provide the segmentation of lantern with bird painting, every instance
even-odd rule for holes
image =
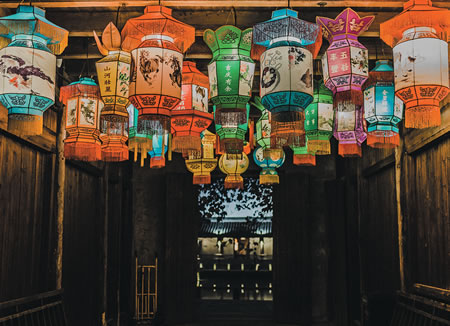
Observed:
[[[101,146],[99,126],[99,116],[103,103],[100,97],[100,90],[97,84],[90,78],[82,77],[79,81],[60,87],[60,101],[66,106],[66,137],[64,141],[64,158],[85,161],[94,161],[101,160]]]
[[[440,103],[447,95],[449,91],[449,84],[448,35],[450,31],[450,13],[448,9],[433,7],[431,0],[409,0],[404,5],[404,9],[401,13],[380,25],[380,38],[393,49],[395,93],[405,103],[405,128],[424,128],[441,125]]]
[[[335,108],[341,103],[353,103],[356,105],[363,105],[363,97],[361,88],[368,77],[368,49],[358,41],[358,36],[367,30],[373,21],[375,16],[360,17],[352,8],[347,8],[338,15],[334,20],[326,17],[317,17],[316,21],[322,28],[323,36],[329,41],[330,45],[322,57],[322,67],[324,83],[334,93],[334,104]]]
[[[243,31],[234,26],[227,25],[220,27],[215,31],[208,29],[204,32],[203,39],[213,53],[213,57],[208,66],[208,71],[210,87],[210,96],[212,101],[216,108],[215,115],[215,123],[222,125],[242,125],[247,123],[247,119],[246,106],[251,96],[255,65],[250,56],[252,41],[252,29],[249,28]]]
[[[264,153],[264,148],[259,147],[253,151],[253,157],[255,164],[262,168],[259,177],[259,181],[261,185],[279,184],[279,176],[276,169],[282,166],[285,160],[285,155],[283,150],[281,148],[281,155],[275,152],[275,156],[268,155]]]
[[[272,130],[271,136],[272,140],[271,148],[282,148],[283,146],[304,144],[304,110],[313,99],[313,59],[317,54],[322,42],[319,25],[299,19],[296,11],[288,9],[281,9],[273,12],[270,20],[254,26],[254,43],[266,47],[266,51],[261,56],[260,91],[263,105],[271,112]]]
[[[139,110],[138,125],[138,132],[153,135],[164,135],[171,132],[170,123],[171,111],[177,106],[181,99],[183,54],[195,41],[195,28],[173,18],[171,9],[163,6],[146,6],[144,15],[129,19],[122,30],[123,48],[131,51],[131,74],[129,90],[129,101]]]
[[[148,151],[152,150],[152,139],[153,137],[146,134],[139,133],[137,129],[138,119],[138,110],[130,103],[127,109],[128,111],[129,120],[128,127],[129,125],[128,138],[128,147],[130,151],[134,152],[134,161],[137,162],[137,155],[140,154],[140,162],[142,168],[144,164],[144,161],[147,157]]]
[[[221,171],[227,175],[225,179],[224,184],[225,189],[243,189],[243,185],[244,186],[242,174],[247,170],[249,163],[248,155],[243,152],[239,154],[222,154],[219,160],[219,167]]]
[[[56,56],[63,52],[68,42],[68,31],[52,23],[45,18],[45,10],[36,7],[19,5],[16,14],[0,18],[0,45],[8,45],[0,50],[0,101],[8,110],[8,130],[23,135],[38,135],[42,133],[43,123],[43,113],[54,104],[55,96]]]
[[[187,156],[189,152],[201,152],[201,140],[200,133],[210,125],[213,119],[213,114],[208,112],[208,92],[209,84],[208,77],[199,71],[194,62],[184,61],[183,66],[182,99],[178,106],[172,112],[171,124],[173,136],[172,145],[173,151],[183,153],[183,156]]]
[[[193,173],[193,184],[211,184],[211,172],[216,168],[217,164],[217,158],[214,157],[214,148],[216,140],[216,135],[212,133],[207,130],[202,132],[202,137],[201,141],[202,145],[202,149],[200,153],[196,152],[190,152],[188,157],[185,161],[186,166],[189,171]]]
[[[395,96],[394,83],[394,73],[393,68],[390,62],[386,60],[381,60],[376,63],[375,68],[369,74],[369,78],[365,85],[364,96],[364,115],[368,125],[367,130],[367,145],[376,148],[393,148],[399,145],[399,130],[397,124],[401,121],[403,114],[403,103],[399,98]]]

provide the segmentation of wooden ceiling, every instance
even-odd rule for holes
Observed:
[[[118,1],[106,0],[99,0],[95,1],[83,0],[69,1],[51,0],[49,1],[33,1],[32,4],[47,9],[46,17],[51,21],[69,30],[69,45],[61,56],[68,75],[76,78],[87,57],[89,63],[85,69],[95,74],[95,63],[101,56],[97,49],[92,34],[93,29],[99,34],[110,21],[115,22],[120,30],[129,18],[136,17],[143,14],[143,10],[146,5],[163,5],[173,8],[173,17],[196,27],[196,43],[186,52],[186,58],[197,61],[200,70],[207,71],[206,67],[211,57],[211,52],[202,39],[203,31],[208,28],[214,29],[226,24],[236,25],[240,28],[246,28],[269,19],[273,10],[289,6],[293,9],[299,11],[299,18],[313,22],[316,16],[322,16],[335,17],[342,10],[347,7],[353,7],[361,16],[374,15],[375,19],[369,30],[360,37],[360,41],[369,49],[369,57],[372,61],[376,59],[390,58],[393,51],[379,39],[379,24],[401,12],[404,1],[395,1],[319,0],[285,1],[275,0],[243,0],[239,1],[221,0],[181,0],[157,1],[123,0]],[[0,4],[0,15],[12,14],[19,3],[28,1],[18,0],[14,1],[2,0]],[[450,9],[450,0],[432,2],[436,6]],[[325,40],[319,56],[325,51],[327,44]],[[317,62],[314,69],[320,69]]]

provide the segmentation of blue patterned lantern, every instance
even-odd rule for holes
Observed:
[[[55,94],[56,60],[55,54],[61,54],[67,45],[68,39],[68,31],[52,23],[45,18],[45,11],[36,7],[20,5],[16,14],[0,18],[0,43],[11,42],[8,46],[0,50],[0,101],[8,110],[8,130],[24,135],[37,135],[42,133],[44,111],[54,104]]]
[[[168,147],[169,138],[169,134],[165,134],[164,136],[162,135],[153,135],[152,144],[152,150],[148,152],[150,156],[150,168],[161,168],[165,167],[165,154],[167,153]]]
[[[272,19],[254,26],[254,43],[267,48],[260,58],[261,69],[260,78],[260,93],[263,105],[272,113],[272,123],[271,146],[278,148],[288,145],[304,146],[304,109],[313,101],[313,60],[321,45],[320,29],[318,25],[298,19],[298,12],[288,9],[281,9],[273,12]]]
[[[253,153],[253,157],[255,164],[262,168],[259,178],[260,184],[279,184],[279,177],[276,169],[282,166],[285,160],[285,156],[284,151],[281,150],[281,156],[277,153],[273,156],[264,154],[264,150],[262,147],[258,147]]]
[[[403,113],[403,103],[399,98],[395,96],[394,77],[394,73],[393,68],[390,62],[386,60],[381,60],[376,62],[376,66],[369,74],[369,78],[365,85],[364,96],[364,112],[365,118],[368,124],[367,145],[376,148],[393,148],[399,145],[399,130],[397,124],[401,121]]]

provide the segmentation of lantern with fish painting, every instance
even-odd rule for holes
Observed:
[[[52,23],[45,18],[45,10],[36,7],[19,5],[16,14],[0,18],[0,44],[10,44],[0,50],[0,101],[8,110],[8,130],[23,135],[38,135],[42,133],[43,123],[43,113],[54,104],[55,96],[56,56],[63,52],[68,42],[68,31]]]
[[[123,48],[131,51],[131,74],[129,90],[129,101],[139,110],[138,125],[138,132],[153,135],[164,135],[171,132],[170,123],[171,111],[177,106],[181,99],[183,54],[195,41],[195,28],[172,18],[172,9],[162,6],[146,6],[145,14],[139,17],[129,19],[122,30]]]
[[[449,94],[449,84],[448,35],[450,31],[450,13],[448,9],[433,7],[431,0],[409,0],[404,5],[404,9],[401,13],[389,20],[380,24],[380,36],[383,41],[393,48],[395,93],[405,103],[405,128],[424,128],[441,125],[440,102]]]
[[[227,175],[225,179],[224,185],[225,189],[243,189],[244,184],[243,181],[243,177],[240,175],[247,170],[249,164],[249,160],[246,154],[243,152],[239,154],[222,154],[219,160],[219,167],[221,171]]]

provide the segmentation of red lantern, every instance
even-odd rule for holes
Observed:
[[[181,152],[185,157],[190,151],[201,152],[201,140],[200,133],[204,130],[211,124],[213,117],[212,113],[208,113],[208,102],[209,82],[208,77],[199,71],[194,62],[184,61],[183,67],[182,99],[180,103],[172,112],[171,124],[173,136],[172,145],[172,150],[176,152]]]

